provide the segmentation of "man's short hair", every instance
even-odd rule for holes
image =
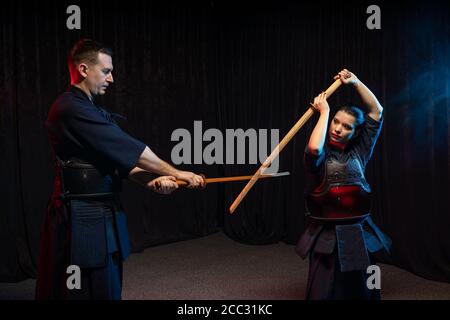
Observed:
[[[76,43],[70,51],[68,58],[68,63],[69,71],[80,63],[83,62],[91,64],[97,64],[98,54],[103,53],[112,56],[112,51],[111,49],[96,41],[89,39],[81,39]]]

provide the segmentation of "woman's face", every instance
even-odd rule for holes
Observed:
[[[356,130],[355,125],[356,119],[354,116],[347,113],[343,111],[338,111],[335,115],[331,122],[329,130],[329,137],[331,141],[341,143],[347,143],[350,139],[354,137]]]

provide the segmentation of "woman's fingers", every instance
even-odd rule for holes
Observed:
[[[324,101],[325,100],[325,96],[326,94],[327,93],[323,92],[319,95],[319,101],[320,103]]]

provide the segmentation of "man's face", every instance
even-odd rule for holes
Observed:
[[[98,54],[97,64],[89,64],[86,70],[86,75],[85,80],[89,90],[93,96],[97,95],[101,95],[105,94],[106,89],[113,81],[112,71],[113,69],[112,60],[111,56],[103,53]]]
[[[333,142],[346,143],[354,136],[356,131],[355,128],[355,124],[356,118],[353,116],[343,111],[338,111],[332,120],[330,125],[329,132],[329,137]]]

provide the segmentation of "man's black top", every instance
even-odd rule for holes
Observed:
[[[51,107],[46,124],[49,139],[56,156],[61,160],[80,159],[90,163],[105,174],[117,172],[124,179],[135,166],[146,145],[122,131],[112,118],[111,114],[94,104],[81,89],[71,86],[68,91],[60,95]]]

